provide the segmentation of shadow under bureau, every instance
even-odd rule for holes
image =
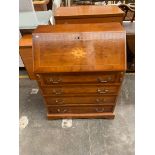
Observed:
[[[46,109],[47,107],[47,115],[48,119],[69,118],[114,118],[114,110],[126,67],[126,45],[125,41],[126,35],[124,30],[120,23],[116,23],[91,24],[72,24],[49,26],[40,26],[33,32],[33,70],[41,92],[44,98]]]

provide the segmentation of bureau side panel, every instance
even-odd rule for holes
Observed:
[[[20,57],[21,55],[22,60],[27,71],[30,79],[33,80],[35,80],[35,76],[33,72],[33,64],[32,51],[32,47],[20,47],[19,51],[20,53]]]

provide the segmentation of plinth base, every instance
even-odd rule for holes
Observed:
[[[78,119],[79,117],[79,119],[86,118],[97,118],[110,119],[114,119],[115,115],[114,113],[86,113],[82,114],[47,114],[47,118],[50,120],[51,119],[67,119],[74,118]]]

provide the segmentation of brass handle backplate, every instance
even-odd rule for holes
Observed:
[[[96,112],[104,112],[105,109],[103,108],[96,108]]]
[[[49,81],[50,83],[57,84],[61,82],[61,79],[56,79],[50,78]]]
[[[104,88],[100,88],[102,89],[98,88],[97,91],[98,93],[103,94],[107,93],[109,90]]]
[[[64,100],[62,99],[57,99],[56,98],[55,103],[62,104],[64,103]]]
[[[98,98],[97,97],[96,102],[100,104],[105,102],[105,99],[103,97],[102,99]]]
[[[67,109],[59,109],[58,107],[57,112],[59,113],[63,113],[67,112]]]
[[[111,76],[110,78],[109,76],[107,80],[103,79],[100,77],[98,77],[97,80],[101,83],[106,83],[112,80]]]
[[[63,90],[61,89],[53,89],[53,93],[57,95],[59,95],[63,93]]]

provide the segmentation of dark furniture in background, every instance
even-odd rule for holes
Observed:
[[[125,4],[121,4],[117,6],[121,9],[121,10],[125,12],[125,15],[123,20],[125,21],[125,20],[133,22],[135,19],[135,10],[133,6],[132,8]]]
[[[124,20],[123,25],[126,31],[126,35],[127,51],[127,55],[128,67],[128,71],[131,72],[135,72],[135,21],[134,23],[135,19],[135,8],[134,4],[128,4],[130,5],[123,4],[121,4],[117,6],[121,9],[121,10],[125,12]],[[127,21],[129,22],[126,22]]]
[[[97,2],[102,2],[107,5],[108,4],[117,4],[119,2],[120,4],[120,2],[125,4],[134,3],[135,3],[135,0],[72,0],[72,5],[93,5]]]
[[[49,0],[49,3],[47,5],[48,10],[51,10],[52,8],[53,0]]]
[[[33,0],[33,3],[35,11],[47,11],[48,10],[47,6],[50,0]],[[52,5],[51,4],[51,6],[52,6]],[[51,11],[51,8],[50,9]]]

